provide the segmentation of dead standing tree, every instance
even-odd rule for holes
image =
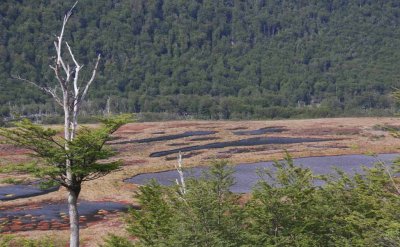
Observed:
[[[78,2],[78,0],[67,13],[64,17],[60,34],[54,42],[56,53],[54,64],[49,66],[54,72],[58,84],[52,87],[22,78],[19,76],[13,76],[14,78],[28,83],[33,85],[52,97],[64,110],[64,134],[65,142],[64,147],[65,151],[69,150],[69,143],[73,140],[76,135],[78,120],[78,115],[82,104],[87,94],[89,89],[95,78],[100,59],[100,53],[98,56],[90,78],[86,83],[80,83],[79,78],[80,72],[83,66],[79,64],[74,55],[71,48],[67,42],[63,42],[64,31],[69,19],[72,14],[74,9]],[[70,223],[71,232],[70,241],[70,246],[79,247],[79,217],[77,207],[77,201],[81,188],[81,178],[75,175],[72,170],[70,158],[65,158],[65,177],[61,184],[68,189],[68,199]],[[73,65],[70,65],[63,57],[64,56],[63,49],[64,45],[67,49],[66,54],[69,54],[69,59]]]

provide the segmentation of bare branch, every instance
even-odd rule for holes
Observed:
[[[79,92],[78,81],[78,77],[79,72],[82,67],[79,64],[75,58],[75,57],[71,49],[71,48],[67,42],[65,42],[70,54],[72,59],[74,62],[76,66],[75,71],[75,75],[73,85],[74,87],[75,97],[77,100]]]
[[[56,65],[60,65],[60,63],[66,73],[68,77],[69,71],[67,70],[69,70],[66,66],[62,58],[61,53],[61,45],[59,45],[55,40],[54,43],[56,50],[57,54]],[[62,40],[62,37],[61,38]]]
[[[61,31],[59,36],[57,37],[58,41],[59,42],[55,42],[56,49],[57,53],[57,65],[61,65],[66,72],[67,72],[67,69],[64,62],[63,61],[61,55],[62,41],[64,33],[65,27],[69,19],[72,14],[73,9],[74,9],[78,2],[77,0],[75,3],[67,13],[64,17],[64,18]]]
[[[69,81],[63,80],[65,79],[61,77],[59,71],[59,66],[57,63],[55,67],[50,65],[49,66],[54,72],[57,80],[58,80],[59,83],[62,90],[62,91],[66,91],[67,89],[67,82]],[[67,79],[69,80],[69,75],[67,75]]]
[[[97,59],[95,66],[93,70],[92,75],[90,79],[86,85],[84,90],[79,100],[79,103],[84,100],[85,97],[90,86],[94,80],[98,67],[99,62],[101,58],[101,56],[99,53]]]
[[[76,66],[77,67],[81,67],[75,58],[70,46],[69,46],[68,42],[65,42],[66,45],[73,60]]]
[[[57,94],[56,92],[56,88],[53,89],[46,87],[41,86],[37,83],[26,79],[19,76],[12,76],[13,79],[15,79],[23,81],[28,83],[38,88],[44,92],[48,94],[53,97],[56,102],[60,105],[63,106],[62,102],[60,98]]]
[[[68,18],[71,16],[72,12],[76,5],[77,5],[78,1],[75,2],[75,3],[71,8],[68,13]]]
[[[67,73],[66,71],[67,75],[66,82],[69,82],[70,78],[71,74],[72,76],[72,71],[70,71],[70,66],[71,65],[67,64]]]

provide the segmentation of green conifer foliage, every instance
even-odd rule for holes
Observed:
[[[70,159],[73,176],[80,188],[81,182],[92,180],[105,175],[114,170],[118,169],[120,161],[107,161],[108,158],[112,157],[115,153],[104,145],[112,133],[116,131],[119,127],[127,121],[127,117],[116,117],[115,119],[104,119],[101,127],[95,128],[81,127],[78,131],[76,138],[69,142],[59,135],[57,130],[50,128],[45,128],[26,119],[16,123],[16,128],[0,128],[0,135],[6,138],[8,143],[30,150],[33,156],[39,159],[37,166],[33,170],[31,167],[25,171],[43,178],[49,179],[65,187],[69,186],[66,182],[66,160]],[[65,149],[66,143],[70,149]]]

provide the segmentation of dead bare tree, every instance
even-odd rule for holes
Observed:
[[[78,122],[78,117],[81,106],[87,94],[89,89],[95,78],[101,56],[99,54],[96,61],[89,80],[83,84],[79,80],[80,72],[83,67],[76,59],[74,54],[70,46],[67,42],[63,42],[65,28],[78,2],[78,0],[67,13],[64,17],[60,33],[54,42],[56,53],[54,64],[49,67],[54,71],[55,77],[58,83],[53,87],[45,85],[17,76],[13,76],[13,78],[29,83],[52,97],[58,105],[62,106],[64,113],[64,137],[66,141],[64,146],[65,150],[69,150],[68,142],[72,141],[76,134]],[[71,167],[71,160],[67,158],[65,166],[66,170],[65,186],[68,190],[68,200],[70,224],[71,235],[70,236],[70,247],[79,247],[79,218],[77,206],[77,201],[81,188],[81,181],[73,174]],[[66,47],[71,65],[64,58],[63,47]]]
[[[177,171],[179,175],[179,182],[177,178],[176,181],[175,181],[179,188],[181,195],[184,195],[186,192],[186,187],[184,175],[183,170],[183,166],[182,156],[181,152],[179,152],[178,157],[178,164],[175,164],[175,168]]]

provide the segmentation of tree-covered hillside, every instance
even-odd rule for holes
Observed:
[[[394,106],[389,94],[400,80],[400,2],[393,0],[384,1],[362,0],[295,0],[291,1],[277,0],[81,0],[66,31],[66,39],[89,72],[98,52],[103,56],[95,88],[90,92],[86,112],[98,113],[105,109],[108,97],[112,112],[165,112],[215,118],[250,118],[287,117],[303,115],[320,116],[369,112],[373,109],[389,109]],[[63,13],[72,6],[75,0],[62,1],[50,0],[1,0],[0,7],[0,115],[54,112],[53,102],[36,89],[21,82],[11,79],[12,74],[49,84],[56,82],[49,66],[55,53],[53,41],[60,29]]]

